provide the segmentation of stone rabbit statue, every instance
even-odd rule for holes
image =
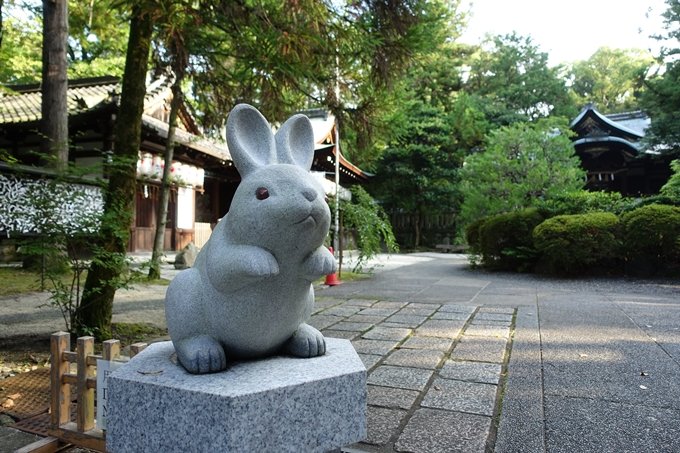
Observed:
[[[282,353],[300,357],[313,357],[325,354],[325,340],[318,330],[306,324],[314,303],[313,281],[325,275],[334,273],[337,267],[334,256],[322,245],[330,227],[330,212],[323,188],[309,173],[313,158],[314,142],[311,123],[305,115],[296,115],[287,120],[274,135],[266,119],[252,105],[240,104],[233,109],[227,120],[227,144],[242,180],[234,196],[229,212],[217,225],[196,259],[194,268],[184,270],[173,279],[167,291],[165,302],[167,324],[179,361],[190,373],[208,373],[224,370],[229,360],[251,359]]]

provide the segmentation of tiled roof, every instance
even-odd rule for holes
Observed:
[[[41,120],[41,108],[42,96],[39,87],[35,89],[28,89],[23,92],[0,97],[0,124],[16,123],[37,122]],[[113,91],[120,92],[120,83],[107,78],[104,83],[85,86],[69,86],[67,97],[68,115],[74,115],[85,112],[101,105],[100,104],[113,101],[110,95]]]
[[[220,144],[197,136],[176,127],[174,140],[184,145],[225,161],[231,161],[232,159],[226,144]],[[145,126],[155,129],[160,137],[167,138],[169,127],[167,123],[147,115],[142,115],[142,121]]]

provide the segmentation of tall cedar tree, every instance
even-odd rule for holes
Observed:
[[[109,185],[105,201],[105,209],[101,232],[102,244],[95,252],[85,285],[80,308],[76,316],[78,333],[94,333],[98,339],[107,339],[111,337],[111,320],[114,295],[118,285],[119,277],[123,269],[132,221],[133,206],[136,187],[136,165],[141,138],[141,122],[146,92],[146,79],[153,27],[152,17],[139,3],[133,7],[130,25],[130,31],[125,68],[122,84],[121,103],[116,124],[116,132],[113,161],[110,166]]]
[[[67,166],[69,149],[67,95],[68,84],[67,73],[68,64],[67,55],[68,27],[68,0],[43,0],[43,17],[42,90],[41,152],[47,159],[47,165],[61,168]]]
[[[674,155],[680,154],[680,83],[680,61],[676,58],[680,53],[680,47],[663,47],[659,60],[667,59],[665,70],[661,76],[652,79],[647,82],[647,89],[643,96],[643,107],[652,120],[644,139],[648,146],[661,152]],[[669,41],[676,46],[680,40],[680,0],[665,0],[668,7],[663,14],[666,31],[665,35],[656,36],[658,39]]]

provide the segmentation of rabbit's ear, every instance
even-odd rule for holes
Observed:
[[[276,159],[275,143],[270,125],[258,110],[247,104],[238,104],[230,113],[227,121],[226,130],[227,145],[237,169],[242,177],[261,167],[275,163]]]
[[[275,136],[277,157],[279,163],[292,164],[296,165],[307,171],[310,170],[314,155],[314,138],[313,129],[310,121],[304,114],[297,114],[288,119],[277,132]]]

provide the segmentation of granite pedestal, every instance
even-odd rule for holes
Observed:
[[[323,356],[306,359],[279,356],[256,361],[232,363],[225,372],[201,375],[189,374],[177,361],[171,341],[153,344],[108,377],[107,450],[114,453],[162,451],[167,452],[325,452],[365,439],[366,435],[366,369],[349,341],[327,338],[327,353]]]

